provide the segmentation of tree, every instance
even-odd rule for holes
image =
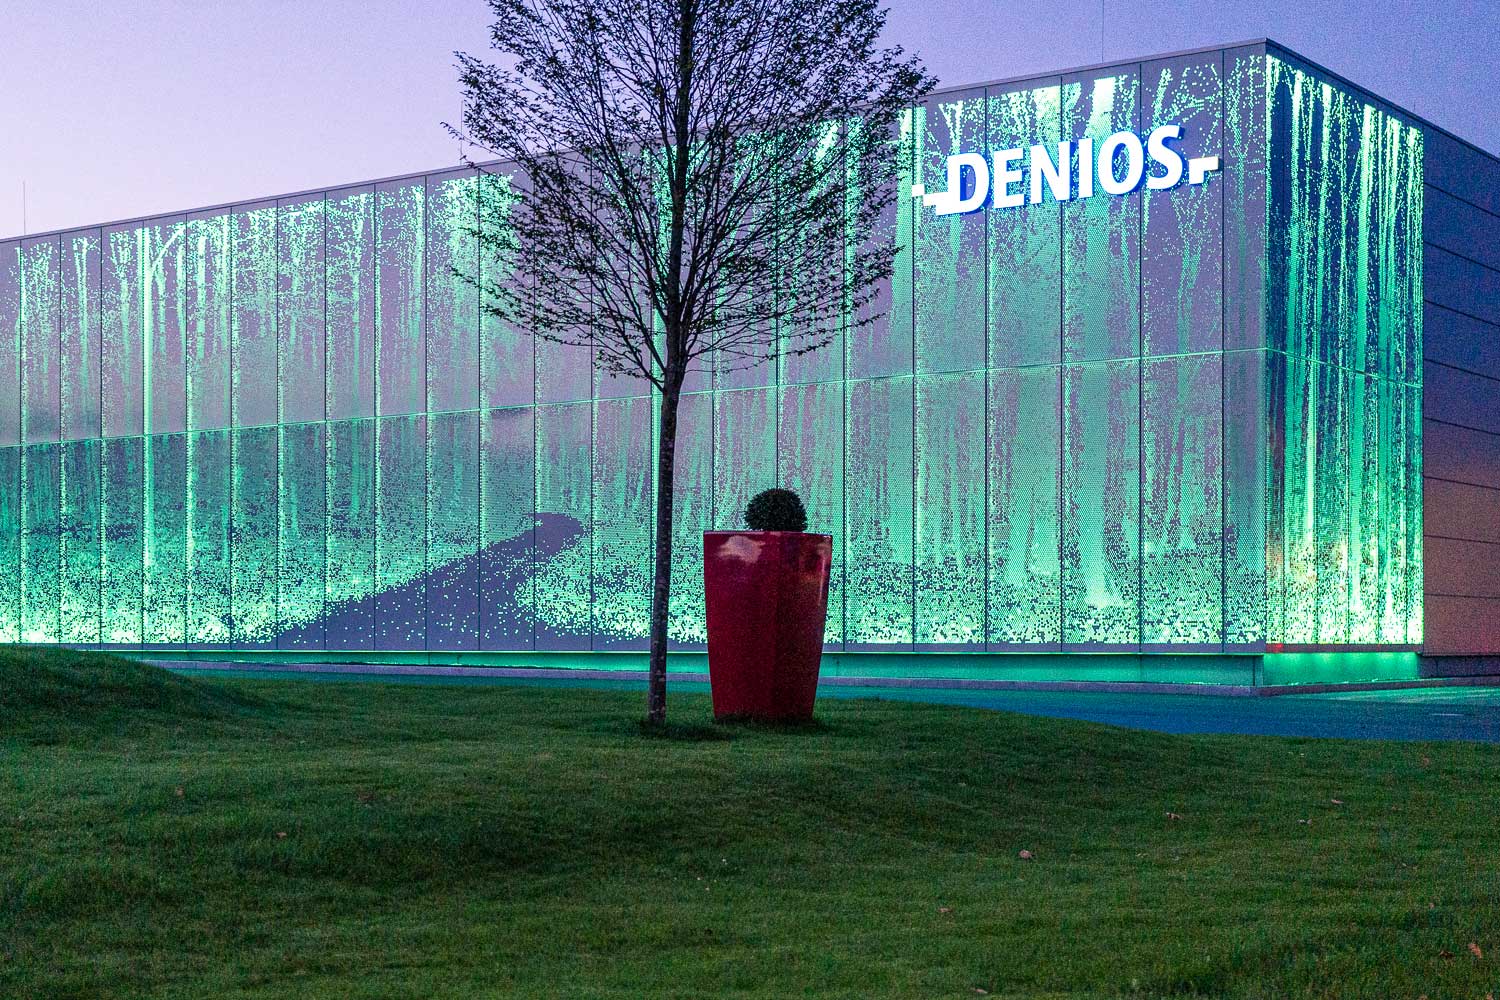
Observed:
[[[463,129],[453,134],[512,168],[524,188],[504,231],[478,227],[481,253],[504,256],[514,267],[506,280],[480,281],[487,311],[553,342],[588,347],[603,371],[646,378],[660,395],[648,705],[648,721],[664,722],[675,455],[680,394],[690,370],[727,369],[818,349],[837,331],[875,321],[876,287],[890,276],[896,247],[874,232],[883,211],[895,197],[897,116],[935,84],[914,57],[878,43],[887,13],[873,0],[488,0],[494,19],[489,36],[499,64],[457,52],[463,95]]]

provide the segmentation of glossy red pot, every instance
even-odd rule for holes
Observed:
[[[812,717],[824,638],[831,563],[832,536],[788,531],[729,531],[704,534],[704,557],[709,667],[715,718],[742,717],[769,720],[798,720]]]

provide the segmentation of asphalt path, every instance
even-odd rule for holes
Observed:
[[[1500,688],[1450,687],[1266,696],[1224,696],[1167,694],[996,690],[879,690],[879,697],[946,703],[1045,716],[1071,718],[1168,733],[1212,733],[1390,740],[1465,740],[1500,743]],[[858,688],[826,691],[841,696],[858,695]]]
[[[1500,743],[1500,687],[1461,686],[1260,696],[1233,696],[1045,690],[873,687],[827,684],[820,687],[819,697],[881,699],[950,704],[1051,717],[1070,718],[1167,733],[1213,733],[1417,741],[1460,740]],[[640,680],[560,679],[303,672],[291,673],[273,670],[204,670],[173,666],[183,672],[201,675],[246,676],[321,682],[363,682],[425,684],[475,684],[573,686],[607,689],[643,690]],[[672,690],[706,692],[706,683],[679,680],[671,682]]]

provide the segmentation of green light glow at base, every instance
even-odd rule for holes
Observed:
[[[946,681],[1042,684],[1169,684],[1235,688],[1352,684],[1403,684],[1421,679],[1420,657],[1414,652],[1359,651],[1263,654],[991,653],[825,652],[821,677],[899,681],[917,678]],[[645,652],[552,651],[356,652],[320,653],[319,660],[344,666],[494,668],[644,672],[649,664]],[[293,664],[308,660],[304,652],[253,650],[176,650],[160,654],[171,661],[258,664]],[[668,669],[675,674],[700,674],[708,671],[706,653],[689,651],[673,655]]]

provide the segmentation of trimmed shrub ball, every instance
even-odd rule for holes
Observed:
[[[746,525],[750,530],[803,532],[807,526],[807,515],[803,504],[795,492],[786,489],[772,488],[761,492],[752,499],[745,512]]]

